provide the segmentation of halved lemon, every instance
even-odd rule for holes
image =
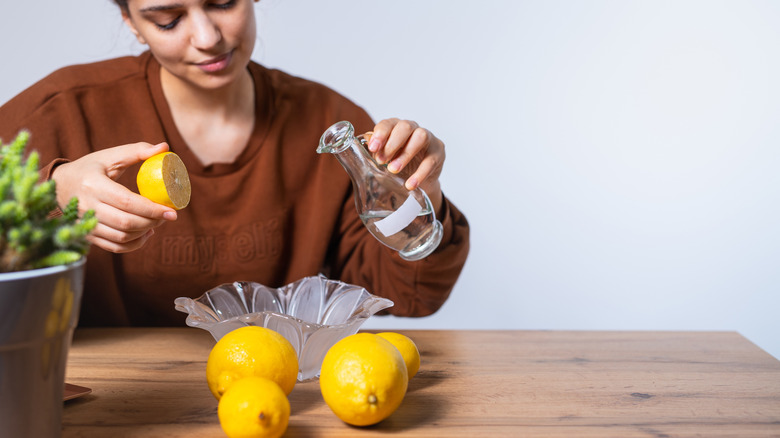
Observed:
[[[179,210],[185,208],[189,203],[191,195],[191,187],[187,169],[179,156],[169,151],[152,156],[143,162],[137,174],[137,186],[141,195],[157,203]]]

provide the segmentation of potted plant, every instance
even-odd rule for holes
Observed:
[[[83,285],[85,258],[89,245],[85,237],[98,223],[92,210],[78,218],[78,202],[74,197],[59,215],[54,180],[40,182],[38,167],[39,155],[34,151],[23,157],[30,135],[23,130],[11,144],[3,145],[0,140],[0,426],[3,434],[16,437],[43,437],[60,436],[65,367],[69,348],[78,317]]]

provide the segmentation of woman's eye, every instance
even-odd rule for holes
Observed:
[[[172,30],[178,23],[181,17],[178,17],[166,24],[162,24],[156,23],[156,25],[159,29],[164,30]]]
[[[237,0],[228,0],[226,1],[216,2],[212,3],[212,6],[219,9],[228,9],[234,6],[235,5]]]

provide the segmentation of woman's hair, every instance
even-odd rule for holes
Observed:
[[[120,8],[124,13],[129,13],[128,4],[128,0],[113,0]]]

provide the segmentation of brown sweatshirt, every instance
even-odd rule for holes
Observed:
[[[160,64],[148,53],[60,69],[0,107],[0,138],[10,142],[22,128],[31,131],[30,148],[38,150],[47,176],[56,165],[104,148],[143,141],[154,144],[165,141],[183,160],[189,172],[193,195],[188,207],[178,212],[178,220],[162,225],[143,248],[129,253],[114,254],[92,246],[89,257],[79,326],[182,325],[186,316],[174,309],[173,299],[182,296],[197,297],[215,286],[235,281],[255,281],[275,288],[317,273],[364,287],[370,292],[394,300],[390,313],[403,316],[422,316],[435,312],[445,302],[465,262],[469,247],[469,228],[465,217],[445,198],[441,220],[445,234],[437,251],[419,262],[406,262],[370,235],[356,213],[349,177],[334,156],[316,154],[319,137],[333,122],[351,120],[357,132],[371,131],[374,123],[364,110],[325,86],[251,63],[249,67],[256,89],[256,123],[247,147],[233,163],[203,166],[186,145],[176,127],[160,86]],[[128,169],[117,181],[137,193],[135,178],[139,164]]]

